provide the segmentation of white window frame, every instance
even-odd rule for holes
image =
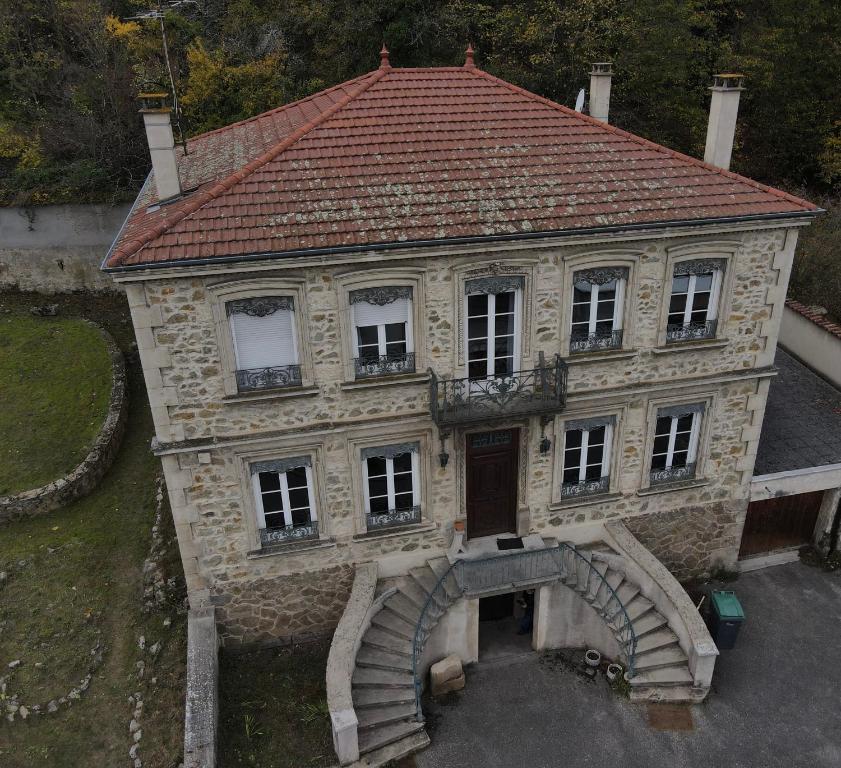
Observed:
[[[586,429],[564,429],[564,447],[562,456],[561,477],[561,486],[565,485],[563,477],[567,469],[571,468],[566,466],[566,454],[567,448],[566,437],[569,432],[582,431],[582,437],[580,457],[578,469],[579,473],[577,482],[584,482],[586,478],[586,473],[588,462],[586,461],[589,444],[589,434],[591,430],[605,428],[601,473],[600,478],[609,477],[612,457],[613,423],[606,423]]]
[[[420,480],[419,469],[419,451],[410,451],[411,461],[412,493],[412,506],[420,506],[420,493],[419,484]],[[388,507],[386,513],[395,510],[394,460],[393,458],[384,458],[386,465],[386,474]],[[365,510],[365,514],[384,514],[371,512],[368,466],[368,458],[363,458],[362,462],[363,478],[363,493]],[[380,474],[373,477],[381,477]]]
[[[469,296],[486,295],[488,299],[488,303],[486,319],[486,337],[488,348],[488,356],[486,362],[486,380],[498,378],[494,371],[496,359],[495,348],[496,337],[495,332],[496,313],[495,308],[497,294],[477,291],[465,294],[463,335],[464,343],[464,366],[465,376],[469,377],[470,356],[469,349],[469,322],[470,318],[469,309]],[[512,367],[512,373],[519,371],[521,367],[520,361],[522,332],[522,288],[516,288],[512,291],[505,291],[501,293],[514,293],[514,321]]]
[[[709,300],[705,322],[717,320],[719,298],[723,274],[723,270],[719,268],[712,271],[712,278],[709,295]],[[684,310],[682,324],[685,326],[690,325],[698,274],[676,276],[672,274],[672,287],[669,298],[669,306],[673,296],[676,295],[674,289],[674,280],[680,277],[688,277],[689,281],[686,293],[686,302]],[[667,324],[669,324],[668,318],[672,314],[667,306]],[[682,295],[679,291],[677,295]]]
[[[263,504],[263,493],[260,487],[259,473],[255,471],[252,475],[252,484],[257,514],[258,528],[262,529],[266,528],[265,515]],[[289,488],[285,472],[278,472],[280,480],[280,491],[282,495],[284,527],[292,526],[292,511],[289,498]],[[318,521],[317,511],[313,489],[312,466],[304,466],[306,474],[306,484],[308,496],[310,513],[310,522]]]
[[[617,278],[616,282],[614,310],[612,321],[612,331],[622,330],[624,309],[625,286],[626,278]],[[588,335],[592,337],[596,333],[598,297],[600,290],[603,286],[596,284],[591,284],[592,289],[590,298],[588,324]],[[573,277],[573,289],[570,313],[570,337],[572,338],[575,326],[582,324],[573,322],[575,302],[575,285],[576,281],[574,272]]]
[[[654,454],[654,442],[658,436],[656,429],[656,423],[662,418],[671,418],[668,444],[666,452],[666,463],[663,469],[671,469],[673,465],[678,420],[689,414],[682,414],[673,416],[656,416],[654,438],[652,442],[651,465],[651,471],[658,471],[653,468],[654,457],[661,454]],[[695,463],[697,459],[697,452],[700,434],[700,426],[703,413],[698,411],[692,413],[692,423],[690,429],[690,435],[686,458],[685,466]]]
[[[407,319],[405,323],[405,336],[406,354],[414,353],[413,310],[412,299],[408,299],[408,305]],[[355,359],[360,357],[358,328],[372,326],[358,326],[355,313],[353,309],[356,305],[351,305],[353,334],[353,351]],[[381,357],[387,355],[385,323],[376,325],[378,336],[378,353]]]

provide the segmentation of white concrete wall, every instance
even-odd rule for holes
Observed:
[[[0,208],[0,288],[16,288],[20,290],[63,293],[77,290],[124,291],[100,270],[101,262],[122,225],[130,206],[126,205],[57,205]]]
[[[788,307],[785,306],[778,344],[837,386],[841,387],[841,339],[817,325]]]
[[[479,599],[461,598],[454,602],[432,632],[426,643],[421,659],[421,678],[425,683],[427,673],[431,665],[451,654],[457,655],[465,665],[477,662],[479,657],[478,648],[479,622]]]

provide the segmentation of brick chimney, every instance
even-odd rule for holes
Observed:
[[[171,110],[167,103],[168,93],[140,93],[142,105],[140,112],[143,116],[147,140],[151,157],[158,200],[162,202],[179,196],[182,191],[177,167],[174,138],[171,121]]]
[[[599,62],[592,64],[590,75],[589,116],[604,122],[608,122],[612,73],[612,62]]]
[[[704,158],[705,162],[719,167],[725,170],[729,169],[735,133],[739,102],[744,78],[743,74],[716,74],[711,88],[712,92]]]

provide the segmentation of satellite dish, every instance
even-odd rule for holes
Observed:
[[[585,89],[581,88],[576,99],[575,107],[575,111],[582,112],[584,106],[585,98]]]

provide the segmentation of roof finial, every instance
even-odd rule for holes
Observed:
[[[381,69],[386,69],[391,68],[389,60],[389,52],[384,42],[380,52],[381,61],[380,66]]]
[[[475,52],[471,42],[469,43],[466,51],[466,57],[464,67],[470,69],[475,68],[474,57]]]

